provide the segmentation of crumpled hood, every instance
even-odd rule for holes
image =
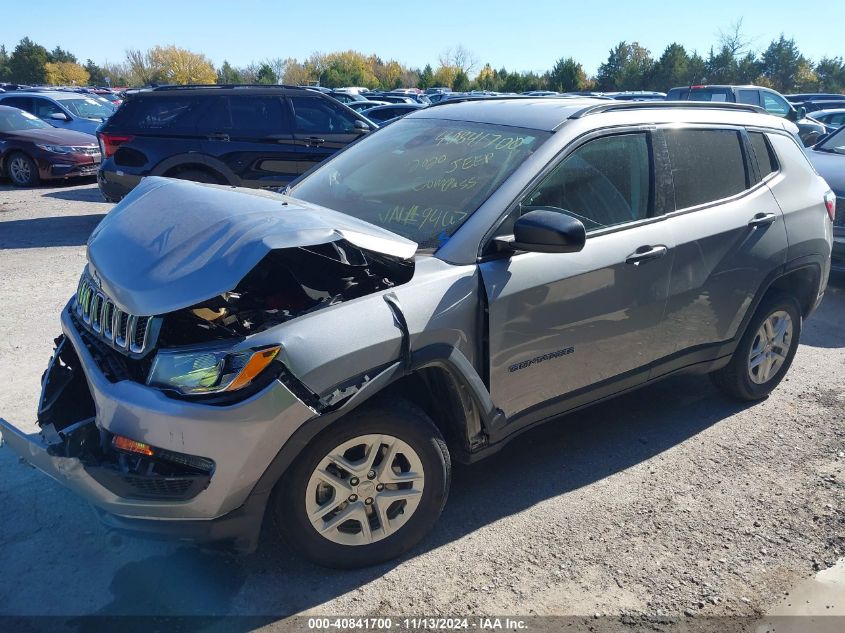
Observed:
[[[147,177],[103,219],[89,238],[87,251],[90,272],[106,292],[122,309],[137,315],[158,315],[191,306],[233,289],[271,250],[315,245],[344,240],[360,248],[403,260],[412,259],[418,244],[386,230],[350,216],[274,193],[204,184],[158,177]]]

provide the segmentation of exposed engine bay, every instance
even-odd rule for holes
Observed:
[[[235,289],[196,305],[164,315],[159,341],[159,347],[179,346],[222,339],[243,338],[316,310],[406,283],[413,275],[414,261],[403,261],[359,248],[344,240],[319,245],[270,251],[240,282]]]

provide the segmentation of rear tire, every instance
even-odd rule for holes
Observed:
[[[290,547],[319,565],[340,568],[358,568],[390,560],[410,550],[426,536],[440,516],[448,494],[451,466],[448,450],[439,430],[422,410],[402,399],[386,398],[364,406],[330,426],[307,446],[277,484],[271,503],[271,511],[277,525]]]
[[[788,371],[798,347],[802,326],[801,310],[798,301],[793,296],[777,292],[767,295],[754,314],[728,365],[710,375],[716,385],[727,394],[740,400],[753,401],[765,398],[775,389]]]
[[[13,185],[21,187],[28,187],[37,186],[40,182],[40,175],[35,161],[27,155],[22,152],[15,152],[7,159],[6,170],[9,177]]]

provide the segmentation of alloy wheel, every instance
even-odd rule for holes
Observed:
[[[421,500],[424,483],[424,474],[421,459],[409,444],[393,436],[382,434],[368,434],[354,438],[339,445],[321,460],[310,476],[306,490],[306,510],[309,520],[318,533],[330,541],[344,545],[365,545],[384,539],[399,530],[413,515]]]
[[[748,361],[748,369],[751,380],[757,384],[765,384],[775,376],[781,368],[786,360],[792,344],[793,332],[793,321],[787,312],[780,310],[768,316],[763,322],[757,332],[751,346]]]
[[[10,177],[18,184],[25,184],[30,182],[32,175],[31,168],[28,160],[20,156],[16,156],[10,161],[9,168]]]

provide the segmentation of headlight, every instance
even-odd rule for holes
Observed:
[[[70,146],[53,145],[43,144],[36,144],[36,147],[48,152],[60,154],[66,154],[74,152],[74,147]]]
[[[205,394],[234,391],[246,386],[268,366],[280,351],[281,346],[274,346],[234,353],[227,350],[213,351],[171,352],[160,352],[156,357],[147,380],[148,385],[160,388],[177,390],[183,394]]]

